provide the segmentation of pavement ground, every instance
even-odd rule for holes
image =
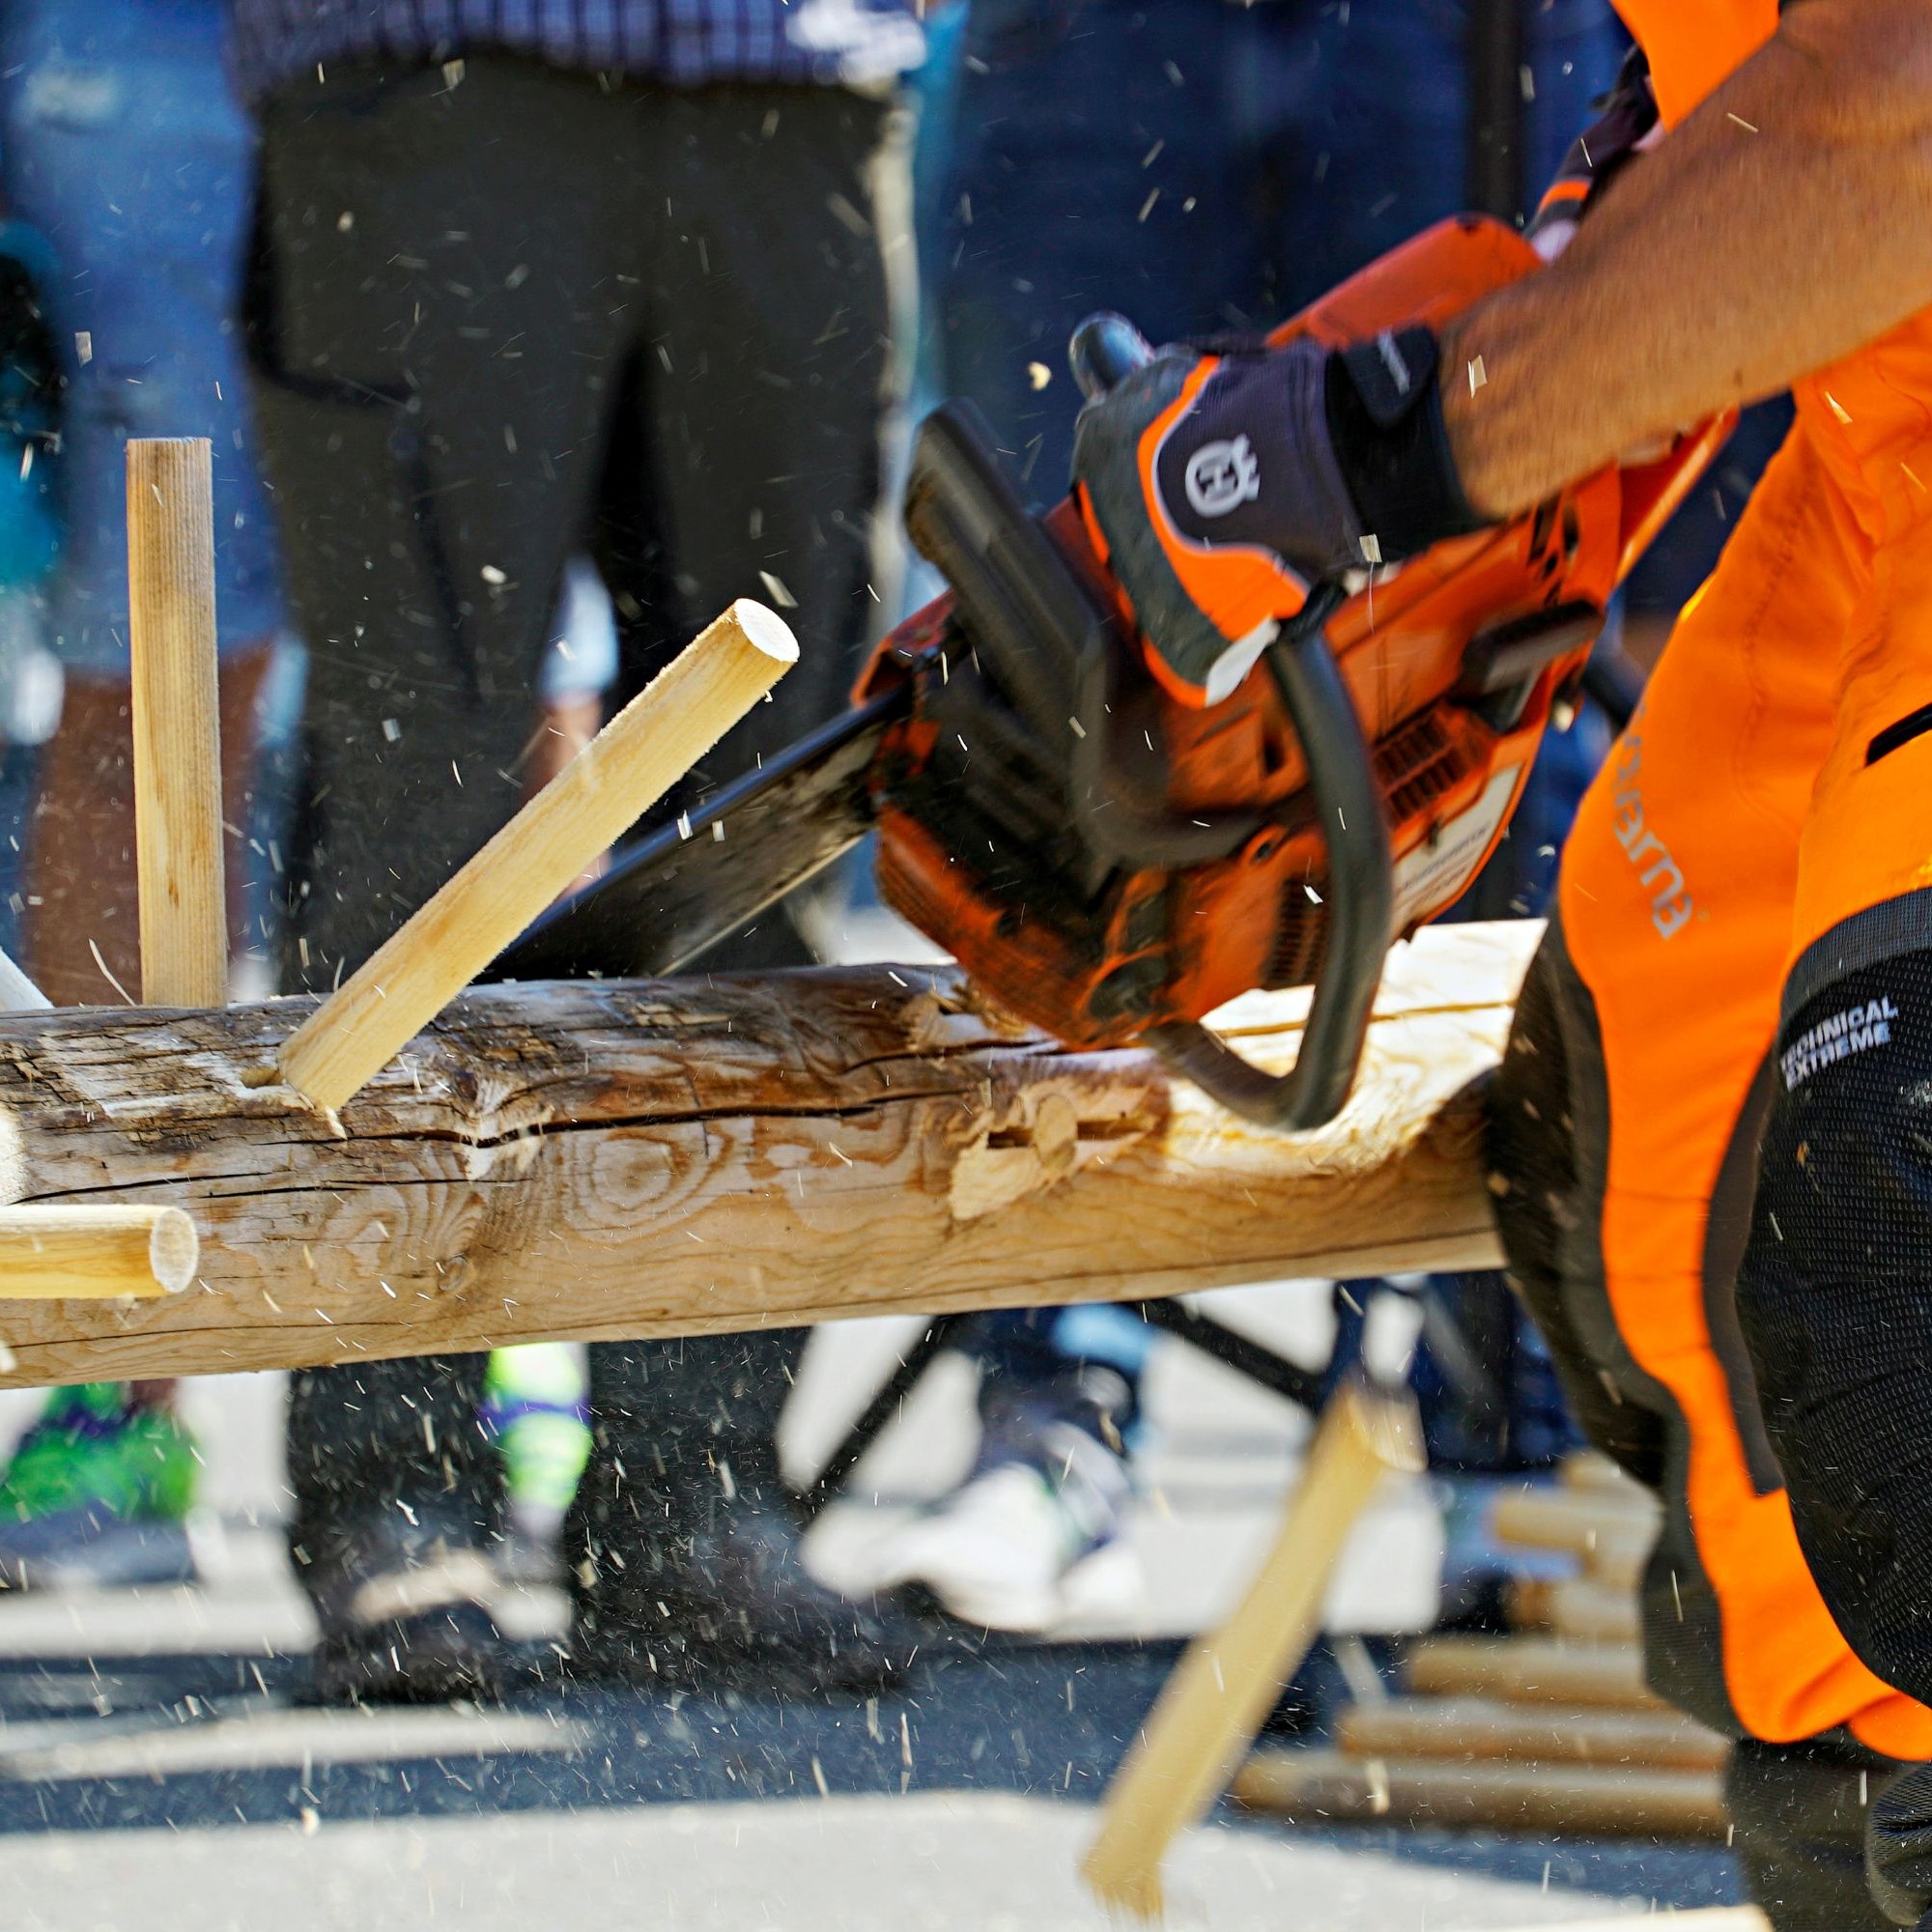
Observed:
[[[312,1624],[281,1553],[280,1383],[275,1377],[214,1378],[191,1385],[187,1406],[205,1444],[208,1584],[192,1590],[0,1600],[0,1816],[9,1924],[25,1932],[350,1932],[452,1925],[484,1932],[628,1927],[832,1932],[987,1932],[1106,1926],[1074,1876],[1097,1800],[1179,1645],[1236,1592],[1293,1478],[1307,1425],[1296,1413],[1178,1344],[1160,1343],[1150,1378],[1151,1435],[1134,1531],[1152,1587],[1133,1629],[1065,1630],[1035,1644],[938,1633],[901,1692],[808,1706],[742,1696],[561,1688],[550,1645],[562,1628],[556,1593],[521,1591],[502,1605],[531,1662],[527,1683],[502,1707],[323,1712],[298,1702]],[[1719,1849],[1404,1831],[1292,1829],[1223,1807],[1171,1860],[1172,1925],[1246,1932],[1497,1932],[1736,1901],[1736,1871]],[[961,1364],[943,1364],[859,1472],[852,1493],[817,1534],[816,1561],[830,1575],[964,1465],[973,1446],[968,1378]],[[1379,1633],[1422,1627],[1432,1614],[1440,1532],[1420,1484],[1391,1494],[1358,1535],[1330,1608],[1335,1628]],[[906,1338],[904,1324],[868,1321],[822,1331],[786,1423],[787,1456],[806,1470]],[[1220,1313],[1310,1358],[1325,1347],[1325,1292],[1304,1284],[1217,1296]],[[31,1401],[0,1400],[0,1435],[25,1422]]]

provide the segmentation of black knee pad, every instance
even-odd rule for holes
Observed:
[[[1854,1649],[1884,1679],[1921,1700],[1932,1698],[1932,952],[1918,951],[1840,973],[1789,1008],[1778,1043],[1778,1087],[1760,1151],[1758,1186],[1737,1298],[1768,1428],[1790,1495],[1801,1542],[1825,1600]],[[1804,961],[1793,989],[1804,994]]]

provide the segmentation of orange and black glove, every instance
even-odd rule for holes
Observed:
[[[1301,612],[1315,585],[1412,555],[1442,539],[1483,526],[1463,496],[1444,428],[1437,380],[1438,342],[1431,328],[1414,327],[1336,351],[1302,339],[1275,349],[1259,340],[1164,349],[1088,404],[1078,421],[1072,472],[1084,517],[1135,611],[1155,675],[1184,703],[1211,706],[1235,691],[1282,625]]]

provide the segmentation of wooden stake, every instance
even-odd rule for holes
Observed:
[[[1357,1761],[1370,1758],[1579,1762],[1598,1765],[1711,1770],[1723,1766],[1731,1747],[1726,1738],[1674,1712],[1520,1704],[1474,1698],[1398,1697],[1350,1707],[1338,1718],[1337,1738],[1342,1750]]]
[[[1453,1763],[1387,1758],[1351,1759],[1325,1750],[1268,1750],[1252,1756],[1234,1779],[1234,1794],[1243,1805],[1312,1821],[1380,1820],[1389,1823],[1526,1831],[1563,1834],[1721,1838],[1728,1823],[1721,1771],[1553,1764]]]
[[[182,1208],[170,1207],[30,1207],[0,1208],[0,1301],[152,1296],[181,1293],[192,1278],[199,1259],[199,1240],[193,1222]]]
[[[127,444],[133,759],[143,1001],[151,1006],[219,1007],[226,1000],[227,936],[223,862],[210,443],[204,439],[134,440]]]
[[[797,644],[784,621],[760,605],[741,599],[708,628],[310,1017],[287,1043],[279,1059],[283,1080],[319,1106],[339,1108],[747,712],[797,660]]]
[[[1632,1710],[1670,1709],[1647,1688],[1640,1648],[1632,1644],[1577,1644],[1559,1638],[1443,1636],[1425,1639],[1409,1647],[1407,1686],[1417,1693],[1494,1696],[1513,1702],[1575,1704]]]
[[[1218,1631],[1196,1639],[1174,1671],[1106,1798],[1101,1830],[1082,1866],[1096,1894],[1110,1907],[1152,1918],[1164,1910],[1159,1865],[1174,1835],[1199,1818],[1229,1779],[1275,1699],[1318,1636],[1328,1584],[1350,1531],[1386,1473],[1422,1467],[1412,1401],[1352,1380],[1341,1387],[1324,1412],[1277,1537],[1249,1591]]]

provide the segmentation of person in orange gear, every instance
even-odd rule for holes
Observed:
[[[1587,800],[1565,854],[1556,913],[1524,992],[1492,1110],[1505,1247],[1593,1437],[1665,1497],[1666,1529],[1646,1583],[1648,1668],[1660,1690],[1740,1740],[1730,1779],[1740,1854],[1776,1932],[1914,1923],[1932,1930],[1932,8],[1906,0],[1616,0],[1648,55],[1550,211],[1550,265],[1488,298],[1439,333],[1420,327],[1330,352],[1306,341],[1164,352],[1083,412],[1073,469],[1084,516],[1139,615],[1168,690],[1207,705],[1242,678],[1317,584],[1519,513],[1610,461],[1724,409],[1794,387],[1798,419],[1709,582],[1685,611],[1639,711]],[[1871,1797],[1874,1894],[1864,1891],[1861,1842]]]

